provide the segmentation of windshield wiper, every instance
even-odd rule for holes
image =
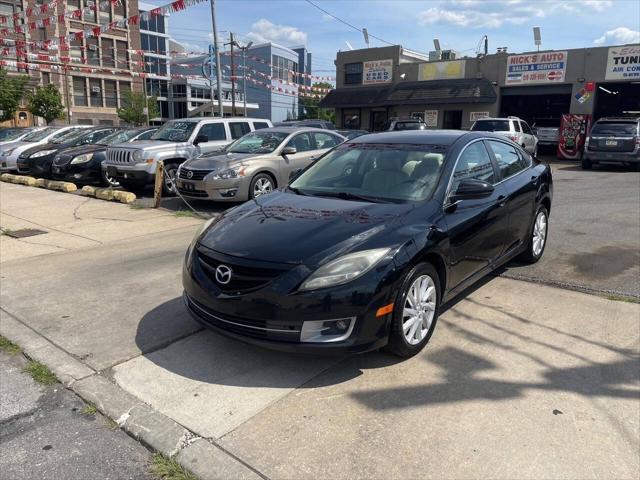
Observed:
[[[310,196],[310,194],[308,193],[306,193],[297,188],[289,186],[287,186],[287,189],[298,195],[305,196]]]
[[[316,196],[322,196],[339,198],[345,200],[359,200],[374,203],[395,203],[390,200],[384,199],[377,197],[373,197],[361,195],[349,192],[314,192],[313,195]]]

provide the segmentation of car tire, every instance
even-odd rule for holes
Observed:
[[[162,195],[166,197],[171,197],[176,196],[177,192],[176,180],[178,167],[179,165],[176,163],[168,163],[164,165],[164,176],[162,184]]]
[[[406,358],[414,355],[421,351],[429,341],[435,328],[440,308],[441,294],[440,280],[436,270],[430,263],[419,263],[411,269],[405,277],[395,301],[394,309],[390,327],[389,340],[385,349],[395,355]],[[418,305],[415,304],[416,291],[422,291],[422,286],[426,286],[423,296]],[[411,317],[412,310],[417,312],[415,316]],[[428,290],[433,288],[432,293]],[[413,323],[409,322],[414,318]],[[414,326],[417,322],[418,326]]]
[[[548,236],[548,223],[549,215],[545,206],[541,205],[536,211],[529,233],[526,249],[520,257],[520,259],[526,263],[531,264],[536,263],[542,256],[546,247]]]
[[[592,164],[591,160],[587,159],[588,158],[583,158],[581,161],[581,165],[583,170],[588,170],[592,169]]]
[[[114,178],[109,177],[107,173],[106,169],[102,169],[101,173],[102,181],[102,185],[105,187],[109,188],[109,187],[113,188],[121,186],[120,182],[119,182]]]
[[[274,179],[269,174],[263,173],[259,173],[253,177],[249,187],[248,197],[250,200],[255,198],[264,194],[270,193],[276,188],[276,184]]]

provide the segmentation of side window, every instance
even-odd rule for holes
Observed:
[[[269,128],[269,127],[268,123],[264,122],[253,122],[254,130],[264,129],[265,128]]]
[[[513,120],[512,122],[514,126],[516,132],[520,132],[522,131],[520,126],[520,122],[517,120]]]
[[[510,177],[524,170],[527,166],[525,162],[521,157],[515,147],[499,141],[489,140],[488,142],[495,156],[502,179]]]
[[[230,122],[229,125],[230,130],[232,139],[237,139],[243,136],[251,131],[250,127],[248,122]]]
[[[496,179],[491,159],[483,142],[478,141],[468,146],[463,152],[458,161],[453,175],[452,190],[450,191],[455,191],[460,181],[468,179],[477,179],[485,181],[492,184],[496,184]]]
[[[340,143],[339,138],[333,135],[326,133],[322,133],[314,133],[312,134],[315,141],[315,149],[325,149],[332,148]]]
[[[104,130],[100,131],[96,131],[92,137],[91,143],[95,143],[99,141],[101,139],[114,132],[114,130]]]
[[[208,141],[226,141],[226,134],[223,122],[219,122],[217,123],[212,123],[203,125],[197,135],[203,134],[208,136]]]
[[[150,138],[156,131],[157,130],[150,130],[148,131],[143,133],[139,135],[136,139],[137,140],[146,140]]]
[[[314,149],[313,143],[312,143],[310,135],[307,133],[302,133],[295,136],[288,142],[287,146],[296,148],[297,153],[309,151]]]
[[[524,133],[531,135],[533,135],[533,134],[529,126],[526,122],[522,122],[522,128]]]

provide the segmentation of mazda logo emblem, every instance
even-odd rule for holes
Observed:
[[[189,170],[188,170],[186,174],[186,176],[189,180],[190,179],[193,177],[193,171]]]
[[[231,280],[232,274],[231,268],[223,264],[221,264],[216,268],[215,273],[215,277],[218,283],[225,285],[229,284]]]

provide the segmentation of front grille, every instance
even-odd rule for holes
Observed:
[[[125,149],[109,148],[106,152],[106,158],[108,163],[123,164],[128,164],[133,162],[132,155],[133,151],[129,149]]]
[[[194,190],[188,189],[186,189],[178,187],[178,192],[183,195],[186,195],[192,197],[205,198],[209,197],[206,191],[193,189]]]
[[[286,341],[297,341],[299,338],[300,330],[299,325],[293,324],[284,324],[281,322],[275,325],[263,320],[258,320],[225,315],[213,311],[204,305],[185,295],[185,299],[187,306],[203,323],[237,334],[250,337],[264,339]]]
[[[203,178],[214,170],[211,169],[190,169],[182,167],[179,174],[179,178],[189,180],[199,181],[205,179]],[[191,174],[191,176],[188,175]]]
[[[68,164],[73,158],[72,156],[68,155],[62,155],[58,154],[54,159],[53,164],[57,166],[64,166]]]
[[[244,293],[264,287],[270,282],[287,271],[285,268],[268,268],[255,266],[243,265],[236,261],[229,261],[229,259],[215,253],[210,250],[205,251],[200,247],[197,251],[197,258],[202,269],[209,279],[217,285],[223,292],[230,293]],[[221,284],[216,278],[216,268],[222,264],[230,268],[232,272],[231,277],[231,281],[227,284]]]

